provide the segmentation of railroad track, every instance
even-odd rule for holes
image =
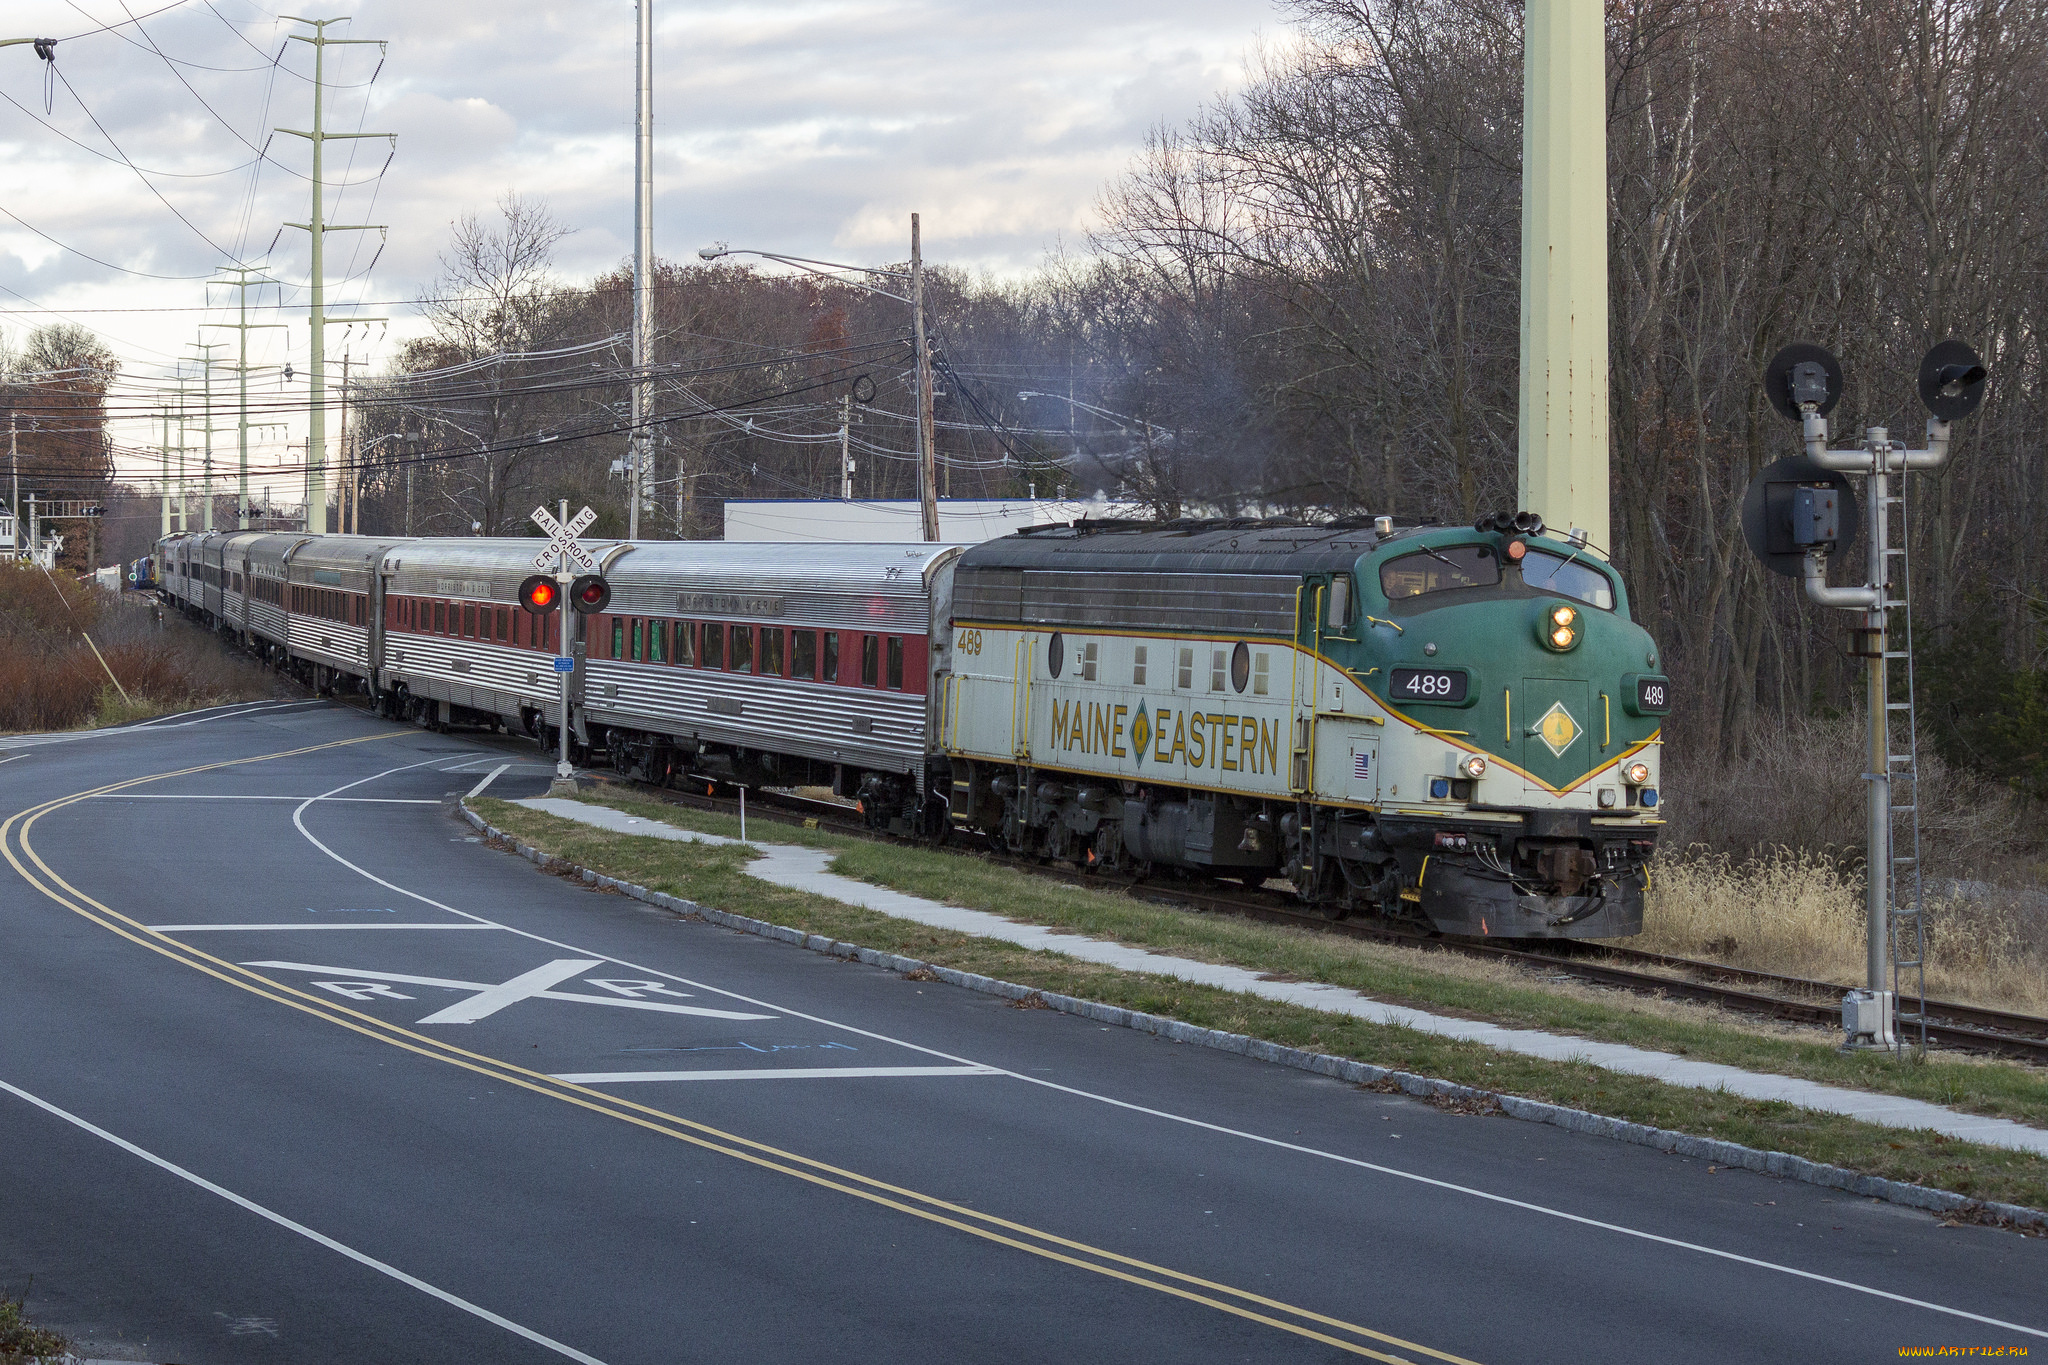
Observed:
[[[1224,893],[1188,882],[1132,882],[990,853],[977,855],[1043,877],[1160,904],[1178,905],[1354,938],[1506,962],[1641,994],[1709,1003],[1745,1013],[1818,1027],[1839,1028],[1842,985],[1627,948],[1562,941],[1534,948],[1426,935],[1359,920],[1331,920],[1293,905],[1277,894],[1252,891]],[[1928,1044],[2048,1065],[2048,1019],[1947,1002],[1928,1001]],[[793,822],[858,837],[878,837],[843,804],[759,790],[748,803],[753,818]],[[738,808],[734,799],[611,778],[676,805],[731,814]],[[1917,1025],[1907,1025],[1909,1039],[1918,1039]]]

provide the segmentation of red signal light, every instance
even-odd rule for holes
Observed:
[[[544,614],[555,609],[559,595],[557,586],[551,577],[543,575],[532,575],[523,581],[519,590],[519,598],[522,606],[531,613]]]
[[[611,590],[607,579],[600,575],[590,574],[578,577],[571,585],[569,592],[570,605],[579,612],[587,614],[601,612],[607,607],[611,598]]]

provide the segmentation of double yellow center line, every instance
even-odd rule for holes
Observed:
[[[283,984],[189,946],[112,909],[72,885],[39,855],[28,836],[39,819],[72,804],[164,780],[237,766],[279,760],[391,737],[389,732],[133,778],[61,797],[18,813],[0,825],[0,854],[32,887],[62,907],[127,940],[227,984],[390,1046],[758,1167],[1028,1254],[1190,1302],[1370,1359],[1414,1365],[1411,1357],[1374,1349],[1369,1343],[1457,1365],[1475,1365],[1461,1357],[1246,1290],[1134,1258],[925,1194],[464,1049]]]

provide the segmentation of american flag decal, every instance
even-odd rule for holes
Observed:
[[[1352,773],[1354,780],[1365,781],[1370,779],[1370,770],[1371,754],[1367,752],[1358,752],[1353,754]]]

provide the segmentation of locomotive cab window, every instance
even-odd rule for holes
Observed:
[[[1492,586],[1501,583],[1500,563],[1492,545],[1467,545],[1449,546],[1402,556],[1383,565],[1380,570],[1381,587],[1387,598],[1394,600],[1453,589]]]
[[[1350,624],[1350,595],[1351,583],[1348,575],[1339,575],[1332,578],[1327,589],[1325,628],[1330,631],[1341,632]]]
[[[1604,573],[1581,560],[1554,554],[1531,547],[1523,559],[1521,569],[1524,583],[1529,587],[1582,601],[1604,610],[1613,610],[1615,604],[1612,584]]]

